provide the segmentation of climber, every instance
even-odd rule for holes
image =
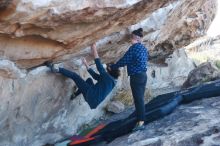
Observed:
[[[108,70],[113,70],[117,69],[121,67],[127,66],[128,76],[130,76],[130,84],[133,97],[137,116],[137,123],[134,128],[133,131],[142,130],[144,129],[144,123],[145,119],[144,115],[145,111],[144,100],[145,87],[147,82],[147,74],[146,76],[147,66],[148,52],[147,50],[142,43],[143,34],[143,30],[144,29],[140,28],[138,29],[133,31],[131,35],[131,41],[132,45],[124,55],[117,63],[113,64],[108,67]]]
[[[97,82],[98,83],[94,84],[92,79],[90,78],[89,78],[85,81],[77,74],[76,73],[63,68],[59,68],[59,67],[51,63],[45,62],[46,66],[48,66],[53,73],[59,73],[73,80],[78,88],[78,90],[72,95],[71,100],[75,98],[77,96],[82,93],[83,96],[86,102],[89,104],[90,108],[95,109],[105,98],[112,90],[115,86],[118,78],[120,74],[120,70],[119,69],[109,70],[106,71],[101,63],[98,53],[96,49],[96,44],[91,45],[91,53],[93,54],[95,63],[99,74],[97,74],[94,70],[90,68],[85,58],[82,59],[83,63],[86,67],[86,68],[89,73]]]

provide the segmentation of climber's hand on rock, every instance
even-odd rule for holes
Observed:
[[[89,66],[86,59],[84,57],[81,59],[83,63],[86,67],[88,70]]]
[[[93,54],[94,58],[99,58],[98,53],[96,47],[96,43],[93,43],[91,46],[91,53]]]
[[[92,51],[93,50],[96,50],[96,43],[93,43],[91,46]]]

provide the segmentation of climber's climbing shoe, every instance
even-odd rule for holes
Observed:
[[[59,67],[53,64],[52,62],[48,61],[44,63],[49,69],[50,67],[51,72],[56,73],[60,72],[59,71]]]
[[[137,131],[141,131],[145,129],[145,125],[143,124],[137,123],[133,129],[132,131],[135,132]]]

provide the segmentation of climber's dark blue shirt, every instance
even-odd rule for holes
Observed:
[[[96,72],[91,69],[92,68],[88,69],[88,71],[92,77],[96,80],[97,80],[97,83],[89,88],[87,93],[85,99],[88,103],[92,109],[97,107],[106,97],[112,90],[115,86],[116,85],[116,81],[112,76],[107,73],[102,64],[99,58],[98,57],[95,61],[96,66],[99,73],[100,74],[94,73]]]
[[[147,71],[147,65],[148,55],[147,48],[146,48],[140,43],[135,43],[137,44],[133,44],[121,59],[115,64],[111,65],[112,70],[113,69],[118,69],[116,68],[127,66],[128,75],[134,75],[134,74],[142,72]]]

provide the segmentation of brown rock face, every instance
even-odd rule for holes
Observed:
[[[150,1],[146,0],[138,2],[130,6],[122,6],[118,8],[116,6],[120,4],[126,4],[125,2],[115,1],[112,2],[112,6],[105,2],[99,7],[89,1],[85,1],[81,4],[74,4],[67,0],[63,2],[63,6],[58,7],[58,1],[52,2],[48,4],[48,7],[38,6],[44,4],[39,4],[35,1],[15,1],[5,1],[1,2],[1,17],[0,32],[8,35],[2,35],[1,38],[6,45],[0,47],[2,51],[2,56],[14,61],[21,67],[27,68],[40,64],[46,60],[49,60],[57,58],[62,58],[65,54],[76,53],[80,49],[87,46],[91,43],[107,35],[126,27],[139,21],[145,16],[151,13],[166,4],[170,3],[173,0],[158,1]],[[72,4],[75,6],[68,8],[68,4]],[[15,49],[18,54],[11,54]],[[12,8],[17,9],[13,12]],[[3,51],[7,50],[7,52]]]
[[[0,47],[0,56],[16,63],[21,68],[30,68],[41,64],[46,60],[52,60],[59,61],[68,60],[75,56],[79,56],[79,50],[98,40],[115,32],[119,32],[129,26],[137,23],[141,20],[147,17],[160,8],[162,8],[174,2],[174,0],[156,0],[152,1],[146,0],[127,1],[123,0],[121,1],[115,0],[111,2],[105,1],[102,2],[98,1],[85,0],[81,2],[74,2],[67,0],[61,2],[57,0],[52,1],[9,0],[11,1],[1,1],[0,6],[0,31],[1,33],[0,38],[1,42]],[[147,36],[146,40],[150,41],[145,43],[153,50],[153,57],[163,54],[168,54],[177,47],[180,47],[189,43],[196,38],[204,34],[211,21],[215,11],[215,2],[210,0],[200,0],[192,1],[188,0],[178,2],[177,6],[172,8],[166,17],[168,17],[166,21],[158,30],[160,31],[157,39],[151,40]],[[145,30],[145,34],[149,35],[150,32]],[[123,41],[124,40],[117,40],[116,42]],[[146,27],[155,27],[149,25]],[[198,32],[199,28],[202,30]]]

